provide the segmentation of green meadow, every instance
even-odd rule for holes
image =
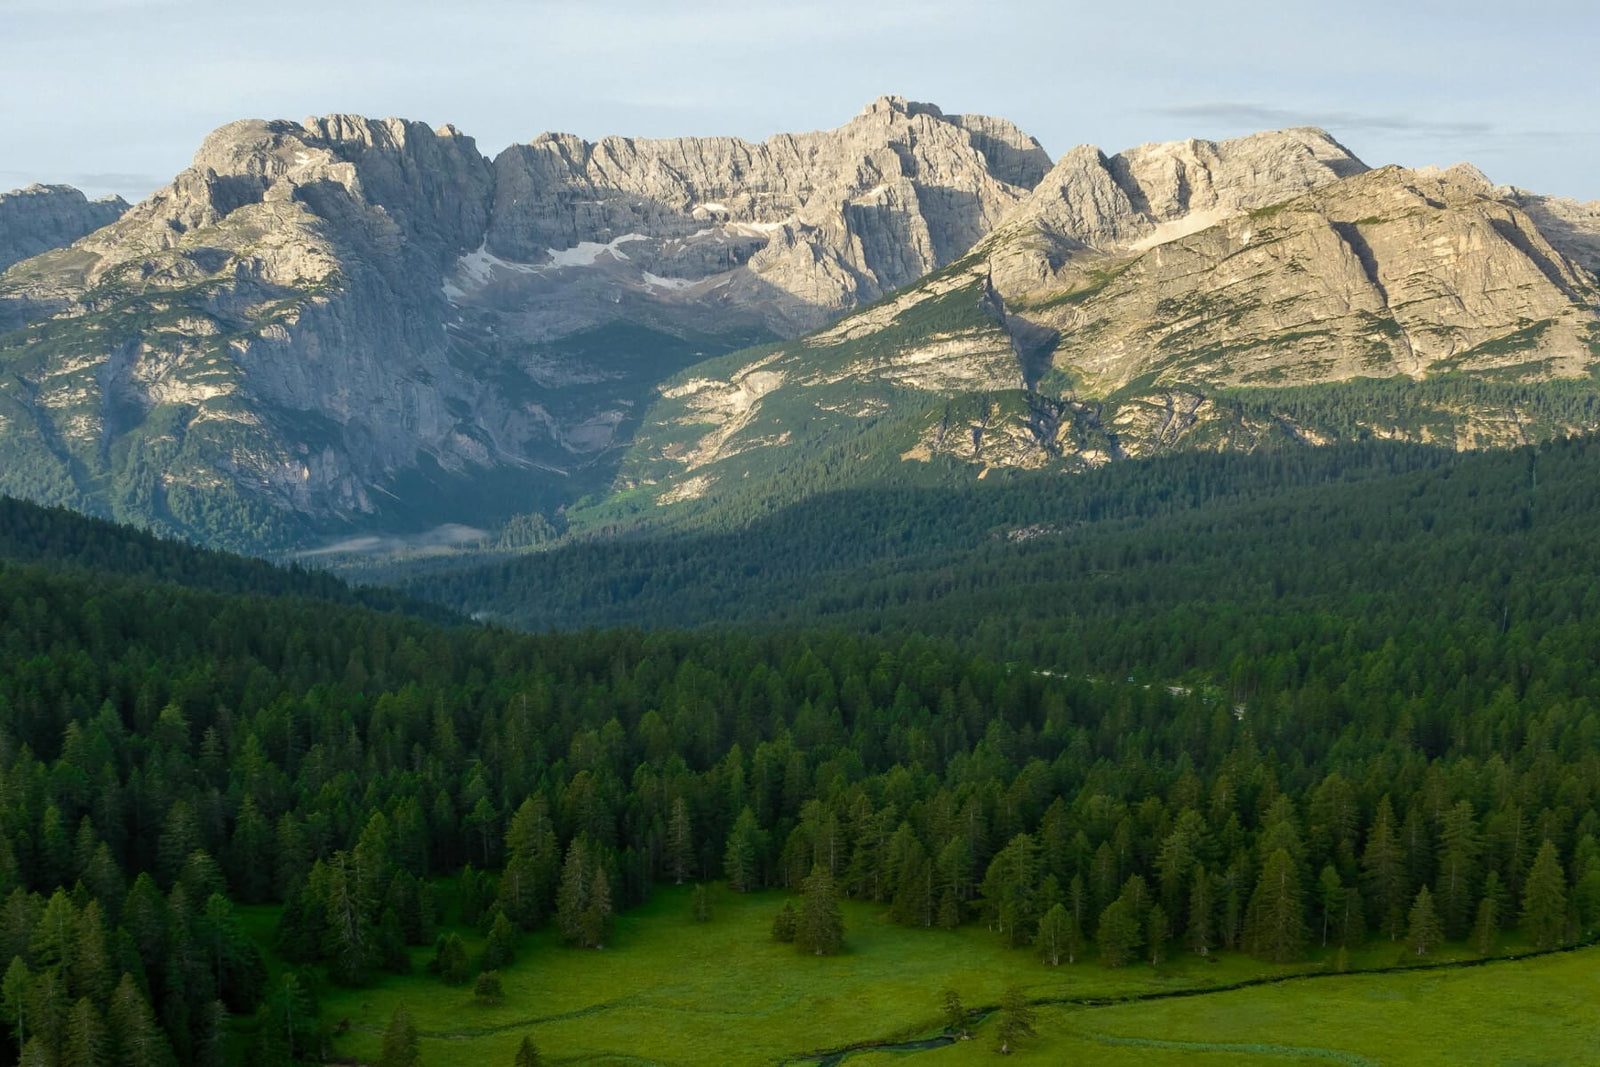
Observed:
[[[522,939],[515,964],[501,971],[505,999],[493,1006],[477,1003],[472,986],[446,987],[424,969],[432,950],[415,949],[413,975],[385,977],[369,989],[324,991],[322,1017],[333,1030],[336,1059],[375,1062],[384,1028],[396,1008],[404,1005],[419,1031],[424,1065],[511,1064],[519,1042],[529,1034],[548,1063],[677,1064],[811,1063],[846,1046],[911,1041],[940,1032],[940,990],[954,987],[974,1009],[997,1004],[1006,985],[1019,984],[1033,1001],[1076,1000],[1076,1005],[1038,1005],[1038,1034],[1021,1051],[1036,1062],[1134,1063],[1227,1062],[1464,1063],[1491,1049],[1489,1062],[1574,1063],[1600,1051],[1600,949],[1469,968],[1336,976],[1331,952],[1292,966],[1271,966],[1231,952],[1209,962],[1179,951],[1167,963],[1108,970],[1093,960],[1052,968],[974,924],[955,931],[910,929],[891,923],[882,905],[845,901],[846,950],[836,957],[812,958],[769,938],[771,919],[787,896],[779,891],[737,895],[718,885],[710,923],[692,921],[688,888],[663,888],[646,904],[618,917],[614,934],[603,951],[568,948],[545,930]],[[914,1053],[861,1049],[844,1057],[848,1064],[993,1062],[993,1016],[979,1016],[972,1040]],[[1353,969],[1408,963],[1399,946],[1377,942],[1347,960]],[[1094,1007],[1080,1002],[1191,992],[1197,994]],[[252,909],[252,933],[269,937],[271,909]],[[1231,990],[1237,983],[1276,976],[1293,981]],[[483,943],[474,931],[468,945],[475,955]]]
[[[1337,975],[1195,996],[1100,1007],[1041,1006],[1037,1022],[1038,1036],[1024,1045],[1021,1058],[1039,1062],[1117,1065],[1239,1064],[1458,1065],[1462,1064],[1571,1065],[1600,1063],[1600,950],[1592,948],[1523,960],[1494,962],[1481,966],[1381,974]],[[989,1025],[977,1027],[973,1040],[917,1054],[916,1067],[995,1062]],[[901,1055],[875,1053],[849,1056],[849,1067],[910,1063]]]

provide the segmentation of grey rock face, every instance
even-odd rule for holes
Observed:
[[[946,117],[933,106],[884,96],[839,130],[776,136],[758,145],[732,138],[606,139],[592,144],[564,134],[544,134],[497,157],[494,211],[484,251],[496,258],[494,302],[563,308],[566,328],[615,314],[608,306],[619,284],[683,317],[738,308],[781,335],[799,332],[905,284],[954,259],[990,230],[1049,169],[1049,158],[1038,143],[1004,120],[975,116]],[[484,282],[470,271],[456,283],[458,303],[472,304]],[[607,267],[601,286],[582,268]]]
[[[1070,256],[1085,251],[1106,253],[1143,249],[1211,226],[1234,214],[1282,202],[1321,185],[1368,170],[1364,164],[1323,130],[1308,127],[1266,132],[1222,142],[1194,140],[1140,146],[1108,158],[1091,144],[1071,149],[1013,212],[1004,229],[1013,236],[1010,261],[997,273],[1017,285],[1042,282]]]
[[[488,161],[454,128],[338,115],[295,122],[245,120],[215,130],[172,184],[77,243],[19,263],[0,279],[0,324],[28,327],[4,358],[0,434],[17,453],[0,473],[0,487],[49,486],[48,493],[142,521],[162,520],[191,535],[198,500],[224,491],[283,513],[346,521],[381,508],[392,485],[422,469],[473,480],[511,474],[514,484],[560,483],[612,448],[646,391],[709,343],[671,337],[790,335],[947,263],[990,229],[1049,167],[1044,150],[1011,124],[884,97],[840,130],[773,138],[759,146],[732,139],[584,141],[548,134]],[[128,501],[104,501],[100,487],[153,464],[162,476]],[[155,459],[125,444],[148,436]]]
[[[129,208],[125,201],[115,196],[90,200],[80,191],[68,185],[36,185],[0,194],[0,272],[20,261],[50,250],[65,247],[92,232],[117,220]]]

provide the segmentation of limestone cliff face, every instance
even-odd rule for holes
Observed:
[[[1151,373],[1160,381],[1228,386],[1427,374],[1456,369],[1543,378],[1580,376],[1596,358],[1589,341],[1596,318],[1594,278],[1554,248],[1529,215],[1472,171],[1414,172],[1391,167],[1335,182],[1269,208],[1234,214],[1205,229],[1146,247],[1072,259],[1042,283],[1019,285],[1015,274],[997,282],[1014,316],[1057,335],[1050,363],[1078,392],[1105,393]]]
[[[923,276],[965,252],[1023,198],[1050,166],[1039,144],[1003,119],[944,115],[933,106],[885,96],[836,130],[777,136],[757,145],[730,137],[651,140],[608,138],[592,144],[568,135],[544,134],[497,157],[494,211],[482,255],[464,262],[451,294],[461,306],[520,309],[523,328],[559,333],[609,319],[620,297],[664,320],[703,321],[707,313],[759,323],[781,336],[801,332]],[[530,322],[529,308],[538,310],[544,322]]]
[[[69,477],[53,491],[63,499],[182,530],[192,525],[202,496],[224,490],[247,505],[321,517],[370,511],[374,486],[426,455],[445,469],[502,459],[498,432],[519,441],[518,417],[484,380],[450,362],[440,275],[486,228],[493,176],[471,141],[449,128],[333,115],[303,123],[239,122],[216,131],[171,185],[75,245],[17,264],[0,280],[0,301],[28,323],[0,350],[0,389],[11,423],[29,425],[31,441],[8,433],[8,448],[21,451],[6,481],[74,468],[126,487],[108,500],[85,494],[85,479]],[[127,486],[132,467],[159,466],[149,485]]]
[[[1224,142],[1146,146],[1109,159],[1094,148],[1073,149],[974,251],[946,270],[755,364],[708,364],[666,391],[648,415],[625,472],[624,487],[652,492],[659,503],[784,491],[785,483],[816,476],[808,456],[875,454],[870,471],[892,450],[904,466],[956,461],[979,474],[996,467],[1080,469],[1176,449],[1250,449],[1375,435],[1468,448],[1506,445],[1598,428],[1594,404],[1566,403],[1560,390],[1528,394],[1525,385],[1567,378],[1578,389],[1600,362],[1600,289],[1587,265],[1600,247],[1593,208],[1495,186],[1471,167],[1417,171],[1368,168],[1322,132],[1302,128]],[[1278,387],[1349,383],[1338,404],[1320,405]],[[964,294],[965,317],[950,315],[955,292]]]
[[[89,201],[78,189],[61,185],[33,185],[23,189],[0,194],[0,271],[20,261],[50,250],[67,246],[88,234],[118,219],[128,208],[127,202],[114,196]]]
[[[793,334],[942,266],[990,230],[1050,165],[1041,147],[1010,124],[885,97],[840,130],[774,138],[759,146],[731,139],[581,141],[549,134],[489,161],[454,128],[338,115],[295,122],[238,121],[214,132],[175,181],[98,232],[14,265],[0,280],[0,364],[0,487],[210,538],[209,500],[223,499],[263,529],[305,516],[325,526],[387,509],[424,514],[400,484],[421,477],[478,495],[479,514],[522,510],[573,494],[596,460],[616,450],[647,391],[685,363],[757,338]],[[488,500],[472,490],[487,479],[517,498]]]
[[[1241,448],[1377,432],[1472,445],[1591,428],[1582,409],[1514,410],[1487,392],[1468,405],[1445,399],[1421,426],[1399,404],[1362,422],[1330,422],[1257,397],[1278,386],[1384,379],[1429,382],[1450,371],[1500,385],[1584,378],[1600,357],[1595,268],[1600,262],[1600,208],[1495,186],[1475,171],[1371,170],[1324,131],[1298,128],[1231,140],[1146,145],[1110,157],[1087,145],[1052,164],[1036,142],[1009,123],[885,96],[839,129],[769,138],[601,139],[545,134],[488,160],[455,128],[350,116],[230,124],[213,133],[171,185],[130,210],[47,189],[0,199],[0,233],[53,245],[0,273],[0,490],[75,505],[246,549],[364,524],[496,518],[619,488],[622,509],[794,491],[898,471],[1092,465],[1179,447]]]

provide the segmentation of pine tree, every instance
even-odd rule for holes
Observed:
[[[28,1011],[29,991],[32,976],[28,966],[20,956],[14,956],[0,981],[0,1013],[13,1032],[19,1046],[26,1045],[30,1032],[31,1022]]]
[[[1214,905],[1211,878],[1203,866],[1197,865],[1193,872],[1188,909],[1189,925],[1185,935],[1185,940],[1190,950],[1203,957],[1209,956],[1213,943],[1213,915]]]
[[[1473,917],[1473,891],[1477,881],[1477,859],[1481,846],[1471,801],[1462,800],[1445,814],[1440,832],[1438,866],[1434,889],[1434,895],[1445,933],[1453,939],[1464,936]]]
[[[766,833],[760,829],[753,811],[747,807],[741,810],[729,835],[725,857],[725,872],[730,887],[738,892],[747,892],[760,887],[761,865],[766,846]]]
[[[563,939],[572,944],[584,944],[584,915],[592,893],[593,864],[590,859],[587,841],[577,837],[569,846],[557,895],[556,926]]]
[[[1029,834],[1019,833],[990,862],[982,883],[981,894],[986,904],[991,925],[1013,946],[1023,945],[1036,929],[1039,912],[1037,893],[1039,877],[1039,850],[1035,839]]]
[[[687,806],[682,796],[677,796],[672,802],[667,829],[667,864],[669,873],[680,886],[693,871],[693,841],[692,828]]]
[[[541,1055],[531,1037],[525,1035],[520,1043],[515,1056],[513,1067],[543,1067],[544,1062]]]
[[[420,1067],[420,1049],[419,1038],[414,1024],[406,1008],[402,1005],[396,1008],[383,1034],[377,1067]]]
[[[1472,935],[1472,944],[1474,952],[1480,956],[1489,956],[1494,954],[1498,937],[1498,904],[1493,896],[1486,894],[1479,903]]]
[[[440,935],[436,943],[434,957],[427,966],[431,972],[437,974],[445,984],[455,986],[464,985],[469,976],[470,963],[465,945],[460,936],[454,932]]]
[[[1396,834],[1392,804],[1387,793],[1380,800],[1362,857],[1362,866],[1366,877],[1367,897],[1374,909],[1375,920],[1392,940],[1397,940],[1403,931],[1405,887],[1406,878],[1403,857]]]
[[[1427,887],[1423,886],[1418,893],[1409,914],[1407,943],[1409,948],[1418,956],[1428,955],[1443,941],[1442,924],[1433,902],[1433,896]]]
[[[966,1037],[968,1032],[969,1013],[959,993],[952,988],[945,988],[941,994],[941,1005],[945,1029],[957,1037]]]
[[[98,1011],[88,997],[82,997],[74,1004],[67,1022],[64,1062],[79,1067],[101,1067],[108,1063],[109,1044],[103,1021]]]
[[[929,927],[935,923],[937,909],[934,893],[934,872],[933,865],[921,843],[912,839],[899,867],[891,912],[895,921],[903,925]]]
[[[480,973],[475,983],[474,992],[475,1001],[480,1004],[492,1006],[500,1004],[503,1000],[503,988],[498,971],[494,970],[487,970]]]
[[[503,911],[497,911],[494,921],[491,925],[480,960],[480,969],[487,971],[497,971],[513,963],[515,958],[516,928]]]
[[[771,928],[771,935],[773,940],[783,943],[793,943],[796,938],[798,923],[798,913],[794,906],[792,901],[785,901],[783,905],[775,915]]]
[[[1005,1054],[1014,1053],[1022,1040],[1036,1035],[1034,1010],[1019,987],[1009,986],[1003,994],[1000,1009],[1000,1016],[996,1029],[996,1051]]]
[[[129,974],[124,974],[112,995],[107,1014],[108,1029],[111,1036],[111,1059],[121,1067],[168,1067],[175,1062],[171,1047],[148,1003]]]
[[[555,881],[558,845],[545,800],[541,795],[524,800],[511,819],[505,834],[506,860],[499,883],[497,901],[501,910],[521,930],[532,930],[542,921],[550,890]]]
[[[1258,880],[1250,905],[1251,920],[1247,935],[1250,952],[1262,958],[1277,963],[1293,962],[1302,954],[1305,938],[1305,928],[1298,876],[1294,860],[1286,849],[1279,848],[1268,857]]]
[[[800,949],[818,956],[831,955],[842,946],[844,926],[836,889],[832,878],[824,867],[817,864],[802,886],[802,903],[797,920],[795,942]]]
[[[1520,929],[1539,950],[1553,949],[1562,943],[1567,917],[1567,908],[1565,879],[1555,845],[1547,839],[1539,848],[1524,884]]]
[[[265,1058],[269,1064],[285,1063],[308,1057],[317,1051],[317,1024],[314,1003],[310,994],[294,973],[285,971],[273,985],[260,1014],[262,1021],[260,1030]]]
[[[1139,920],[1133,915],[1125,901],[1118,899],[1113,901],[1100,913],[1096,934],[1102,964],[1110,969],[1124,966],[1132,957],[1140,944]]]

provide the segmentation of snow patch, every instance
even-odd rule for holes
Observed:
[[[1129,246],[1129,251],[1140,252],[1200,232],[1237,213],[1220,209],[1193,212],[1183,217],[1159,224],[1151,233]]]
[[[647,271],[642,274],[644,282],[651,288],[672,291],[682,290],[690,287],[697,283],[689,279],[666,277],[656,275]]]
[[[727,229],[733,232],[745,235],[767,235],[784,230],[789,223],[784,221],[771,223],[743,222],[730,224]]]
[[[480,286],[490,283],[493,279],[496,272],[501,270],[519,273],[538,273],[538,267],[504,260],[486,251],[486,242],[476,250],[461,257],[457,265],[457,274],[468,281]]]
[[[646,234],[629,233],[604,244],[593,242],[581,242],[568,249],[549,249],[550,262],[547,266],[558,268],[573,267],[590,267],[596,265],[601,255],[608,254],[618,261],[626,261],[630,258],[619,249],[625,243],[650,240]]]

